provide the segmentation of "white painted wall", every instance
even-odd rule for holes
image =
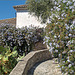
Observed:
[[[37,26],[41,27],[45,27],[45,24],[41,24],[40,20],[39,22],[38,19],[38,18],[32,15],[30,15],[28,11],[24,10],[18,10],[16,13],[16,18],[17,16],[16,21],[16,27],[19,28],[26,26],[29,27],[31,25],[35,26],[33,27],[39,27]]]

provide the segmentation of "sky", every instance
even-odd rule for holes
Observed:
[[[15,15],[16,12],[14,8],[12,7],[16,5],[21,5],[25,4],[25,1],[27,0],[0,0],[0,20],[4,19],[13,18],[17,15]]]

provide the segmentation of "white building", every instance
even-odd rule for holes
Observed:
[[[30,15],[28,10],[27,9],[27,5],[16,5],[18,6],[13,6],[13,7],[16,11],[16,27],[19,28],[27,26],[28,27],[31,25],[35,27],[39,27],[37,26],[41,27],[45,27],[45,24],[41,24],[41,22],[42,21],[38,20],[38,18],[32,15]]]

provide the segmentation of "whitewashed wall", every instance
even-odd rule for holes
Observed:
[[[26,26],[29,27],[31,25],[35,26],[33,27],[39,27],[37,26],[41,27],[45,27],[45,24],[41,24],[40,20],[39,22],[38,19],[38,18],[29,14],[29,12],[25,10],[18,10],[16,13],[16,18],[17,16],[16,21],[16,27],[19,28]]]

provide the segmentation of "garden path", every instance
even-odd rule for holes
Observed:
[[[28,72],[28,75],[62,75],[60,69],[59,67],[58,69],[58,63],[56,63],[52,62],[56,60],[54,59],[50,60],[49,60],[39,63],[35,64]]]

